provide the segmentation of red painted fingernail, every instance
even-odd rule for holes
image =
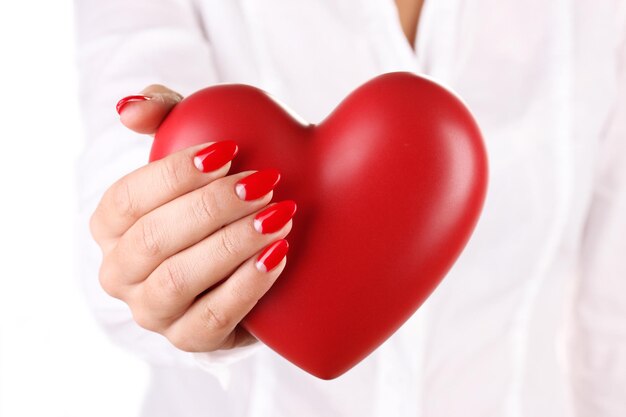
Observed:
[[[118,101],[116,105],[116,110],[118,114],[121,114],[121,112],[126,104],[130,102],[145,101],[150,99],[151,98],[143,95],[131,95],[126,97],[125,97]]]
[[[238,181],[235,186],[235,191],[238,197],[242,200],[247,200],[245,201],[253,200],[265,195],[275,188],[280,179],[280,172],[276,169],[271,168],[259,171],[249,175]]]
[[[264,234],[276,232],[282,228],[294,215],[297,209],[296,203],[292,200],[285,200],[269,207],[255,216],[254,221],[254,228],[260,233]]]
[[[262,272],[266,272],[270,271],[279,264],[286,254],[289,248],[289,243],[285,239],[281,239],[266,247],[263,251],[258,257],[255,264],[258,270]]]
[[[224,141],[216,142],[197,152],[194,158],[194,164],[198,170],[206,173],[218,169],[234,158],[234,157],[238,152],[238,145],[232,140],[226,140]]]

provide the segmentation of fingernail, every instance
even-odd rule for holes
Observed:
[[[266,272],[270,271],[279,264],[286,254],[288,250],[289,245],[286,239],[281,239],[277,241],[266,247],[263,251],[258,257],[255,264],[258,270],[262,272]]]
[[[235,186],[235,192],[240,199],[246,201],[253,200],[265,195],[275,188],[280,179],[280,172],[276,169],[271,168],[259,171],[249,175],[238,181]]]
[[[145,101],[150,99],[151,98],[143,95],[131,95],[126,97],[125,97],[118,101],[116,108],[117,113],[120,114],[126,104],[130,102]]]
[[[197,152],[193,161],[197,169],[205,173],[218,169],[234,158],[238,151],[238,145],[232,140],[226,140],[224,141],[216,142]]]
[[[254,227],[259,233],[266,234],[275,232],[279,230],[292,218],[295,213],[297,208],[296,203],[292,200],[285,200],[269,207],[256,215],[254,219]]]

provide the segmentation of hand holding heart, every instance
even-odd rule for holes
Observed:
[[[290,201],[269,205],[273,195],[272,189],[280,179],[276,170],[255,171],[249,170],[227,176],[238,147],[231,141],[223,141],[210,146],[206,143],[190,147],[129,173],[111,186],[106,192],[91,219],[91,232],[104,253],[99,279],[106,292],[128,304],[137,323],[147,329],[161,333],[180,349],[187,351],[210,351],[249,344],[256,341],[239,323],[282,272],[286,264],[284,253],[288,247],[283,239],[291,230],[295,206]],[[182,98],[163,86],[153,85],[144,90],[143,95],[120,101],[118,108],[122,123],[136,132],[153,134],[167,114]],[[254,220],[260,214],[261,220],[258,231]]]

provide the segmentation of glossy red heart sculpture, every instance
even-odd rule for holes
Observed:
[[[486,192],[488,172],[487,157],[480,131],[469,111],[456,96],[432,81],[408,72],[383,73],[353,91],[319,125],[305,123],[261,89],[241,84],[217,84],[190,95],[174,108],[157,131],[150,157],[153,161],[180,149],[209,141],[234,140],[240,145],[230,173],[276,167],[283,175],[272,200],[294,199],[299,205],[288,240],[291,244],[286,267],[276,283],[242,322],[247,330],[287,360],[319,378],[332,379],[349,370],[391,336],[423,303],[449,270],[465,246],[479,218]]]

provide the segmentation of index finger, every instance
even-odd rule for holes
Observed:
[[[238,152],[238,145],[232,139],[208,144],[193,146],[177,152],[139,168],[123,177],[112,185],[104,194],[90,221],[91,233],[97,242],[119,237],[142,216],[170,201],[226,175],[230,169],[231,161]]]

